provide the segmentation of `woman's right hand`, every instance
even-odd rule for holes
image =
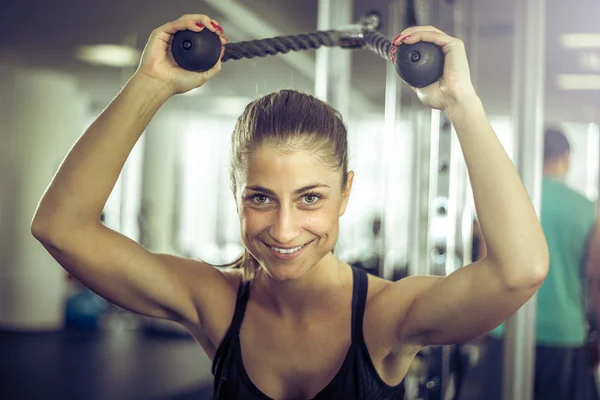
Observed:
[[[224,48],[222,48],[221,55],[216,65],[210,70],[203,72],[195,72],[186,70],[178,66],[171,55],[171,44],[173,37],[178,31],[188,30],[199,32],[203,29],[207,29],[219,35],[223,46],[227,43],[227,39],[224,35],[221,27],[217,22],[202,14],[188,14],[155,29],[151,34],[143,52],[141,62],[135,74],[146,76],[164,85],[171,95],[186,92],[201,86],[213,76],[221,70],[221,59],[223,55]]]

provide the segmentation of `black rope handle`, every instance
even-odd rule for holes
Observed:
[[[296,35],[282,36],[264,39],[238,42],[224,45],[225,50],[221,61],[238,60],[244,58],[248,59],[278,54],[284,54],[290,52],[305,51],[319,48],[323,46],[330,47],[334,47],[339,46],[339,32],[332,30],[328,31],[320,31]]]
[[[363,26],[354,26],[354,28],[346,31],[336,30],[319,31],[308,33],[232,43],[225,44],[221,61],[226,62],[230,60],[248,59],[286,53],[294,51],[304,51],[317,49],[323,46],[328,47],[339,47],[353,49],[366,48],[384,59],[393,61],[399,75],[408,85],[418,88],[427,86],[439,80],[443,73],[444,55],[441,49],[432,43],[420,42],[410,45],[405,44],[398,46],[393,59],[390,53],[393,45],[385,36],[373,29],[368,29]],[[208,70],[216,64],[221,54],[221,45],[219,37],[211,31],[205,29],[199,32],[181,31],[175,34],[171,45],[173,57],[179,66],[185,69],[199,72]]]

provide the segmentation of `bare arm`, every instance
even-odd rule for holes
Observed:
[[[220,69],[220,63],[212,70],[201,74],[189,72],[176,67],[166,56],[169,40],[176,31],[184,29],[201,30],[195,25],[198,20],[209,26],[211,20],[205,16],[185,16],[154,31],[146,47],[140,68],[116,97],[72,147],[40,201],[32,223],[32,233],[67,271],[95,292],[124,308],[147,316],[199,322],[198,309],[210,298],[212,293],[228,287],[221,273],[205,264],[170,256],[154,254],[124,236],[105,227],[99,220],[101,212],[134,145],[159,108],[174,94],[200,86]],[[199,277],[205,289],[199,298],[193,298],[191,288],[198,283]]]
[[[52,233],[57,229],[66,230],[98,221],[105,204],[131,151],[150,121],[161,106],[166,102],[170,95],[160,84],[141,75],[134,75],[117,96],[78,140],[69,152],[40,201],[33,220],[33,232]]]
[[[539,288],[546,276],[548,267],[548,251],[544,235],[527,192],[517,172],[488,121],[484,108],[471,86],[464,46],[459,40],[452,38],[433,28],[413,27],[404,32],[412,35],[408,42],[413,43],[419,40],[431,41],[443,47],[446,54],[445,72],[441,82],[417,92],[424,104],[443,109],[454,126],[462,148],[472,185],[475,204],[482,232],[487,244],[487,255],[482,259],[442,279],[435,277],[413,277],[389,286],[385,295],[390,305],[401,298],[411,304],[409,310],[395,315],[397,338],[400,343],[414,343],[420,346],[460,342],[482,335],[498,325],[521,307]]]

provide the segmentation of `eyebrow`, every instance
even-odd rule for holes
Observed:
[[[312,184],[300,188],[294,191],[295,196],[305,192],[319,188],[330,188],[330,186],[325,184]],[[250,190],[268,195],[274,197],[278,197],[272,190],[256,185],[248,186],[247,185],[246,190]]]

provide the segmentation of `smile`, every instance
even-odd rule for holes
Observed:
[[[304,247],[306,245],[302,245],[291,249],[284,249],[271,246],[270,246],[272,250],[276,251],[283,254],[292,254],[298,251]]]
[[[275,258],[283,260],[290,260],[295,258],[302,254],[304,249],[312,242],[309,242],[302,245],[292,248],[282,248],[270,245],[266,243],[265,244],[271,251],[271,253]]]

